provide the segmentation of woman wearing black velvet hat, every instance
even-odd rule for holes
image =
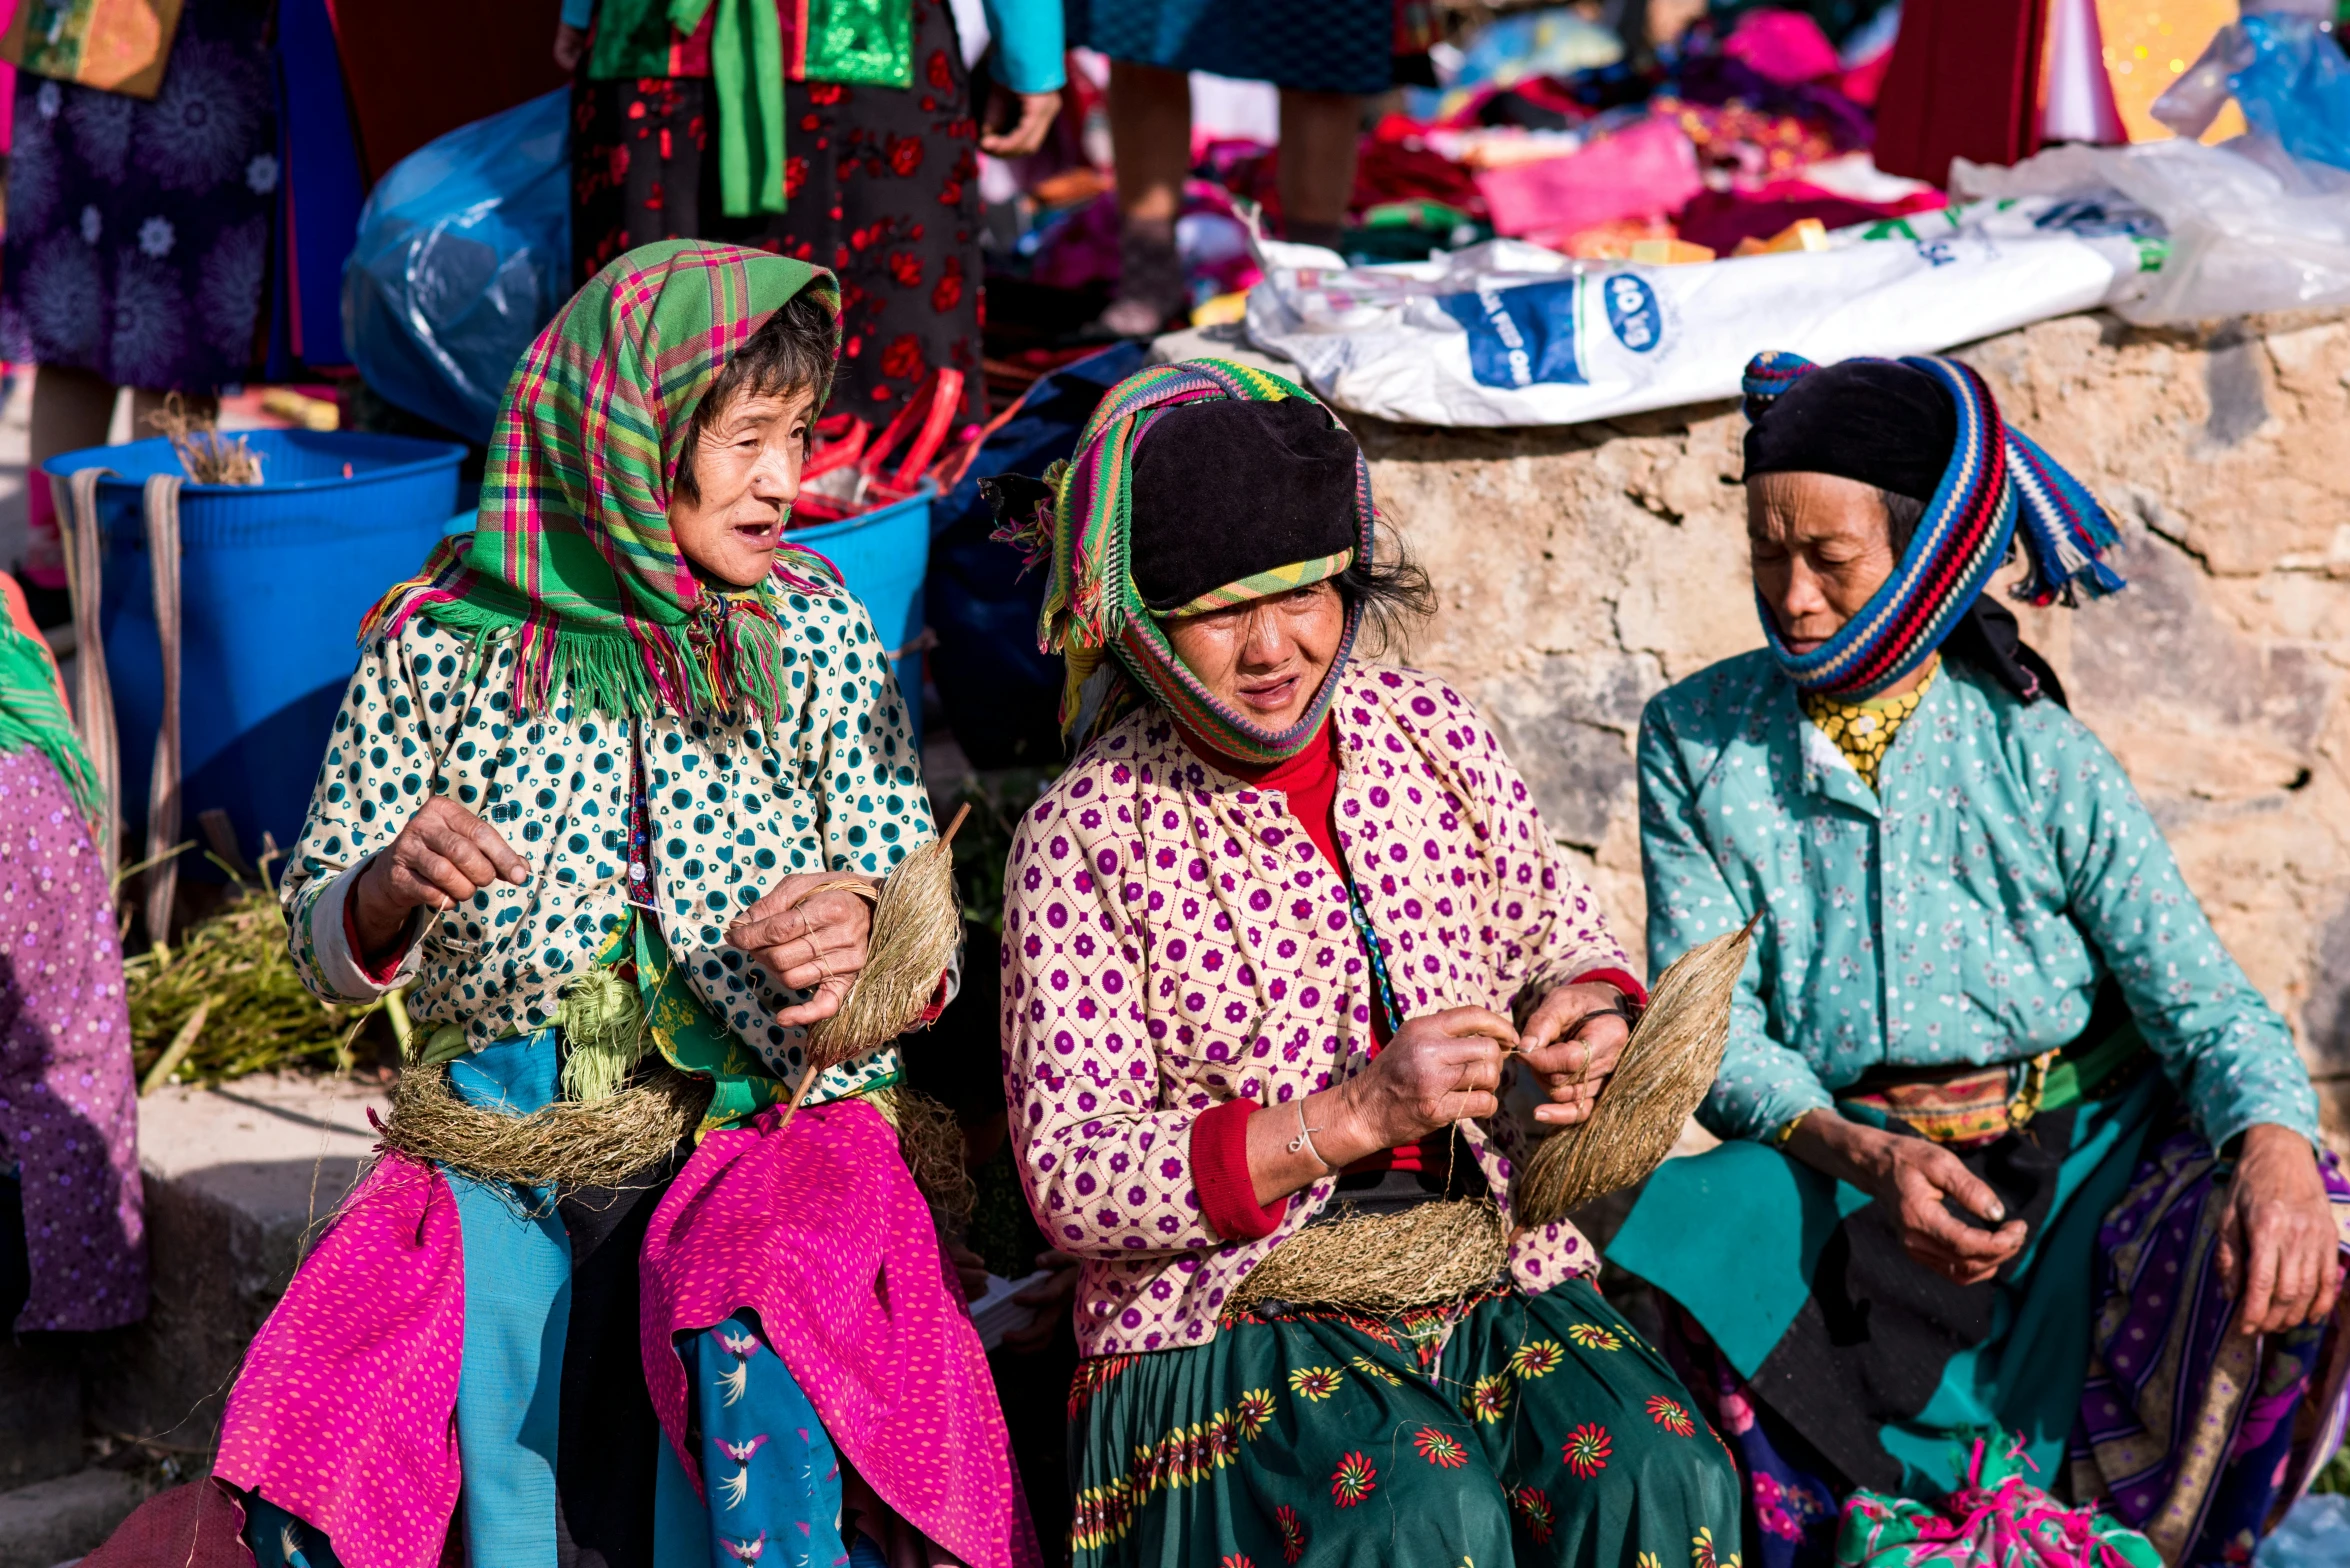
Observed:
[[[1672,1298],[1690,1380],[1737,1444],[1755,1507],[1752,1564],[1821,1561],[1852,1488],[1932,1497],[1966,1482],[1980,1436],[2148,1534],[2169,1563],[2238,1562],[2339,1438],[2343,1339],[2335,1325],[2340,1237],[2350,1191],[2318,1144],[2315,1100],[2287,1029],[2220,944],[2143,803],[1986,588],[2020,542],[2027,569],[2015,594],[2040,605],[2123,587],[2100,557],[2117,541],[2095,498],[2001,415],[1979,375],[1950,359],[1858,360],[1822,367],[1771,354],[1749,367],[1746,471],[1751,562],[1767,647],[1705,670],[1654,698],[1643,720],[1638,761],[1652,966],[1759,916],[1722,1072],[1700,1119],[1728,1143],[1654,1176],[1608,1256]]]
[[[1644,996],[1588,890],[1554,846],[1521,779],[1471,705],[1437,679],[1356,656],[1357,630],[1426,599],[1418,573],[1377,555],[1368,475],[1355,441],[1298,387],[1244,367],[1206,361],[1154,368],[1112,389],[1053,485],[998,487],[1053,564],[1044,639],[1069,658],[1068,714],[1092,739],[1022,822],[1007,871],[1002,1006],[1013,1136],[1031,1204],[1052,1245],[1081,1259],[1072,1431],[1078,1564],[1660,1564],[1733,1558],[1738,1503],[1728,1462],[1671,1372],[1593,1287],[1594,1253],[1571,1225],[1514,1226],[1510,1155],[1527,1133],[1502,1108],[1518,1078],[1538,1123],[1580,1122]],[[1373,1217],[1332,1230],[1348,1205]]]

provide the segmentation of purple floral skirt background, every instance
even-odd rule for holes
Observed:
[[[278,179],[276,112],[268,37],[270,0],[187,0],[158,97],[150,101],[19,72],[3,247],[0,251],[0,358],[87,369],[116,384],[197,393],[247,379],[254,368]]]

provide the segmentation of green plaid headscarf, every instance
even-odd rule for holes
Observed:
[[[667,710],[702,715],[779,714],[781,633],[767,596],[771,588],[823,595],[838,590],[838,572],[820,554],[786,542],[766,589],[730,594],[699,583],[671,533],[667,513],[693,413],[727,361],[773,313],[805,289],[838,318],[838,291],[832,274],[811,265],[740,247],[668,240],[629,251],[604,269],[540,332],[510,381],[493,434],[477,529],[438,546],[417,578],[393,588],[361,626],[361,644],[396,633],[419,612],[477,639],[512,636],[518,647],[514,701],[523,712],[543,712],[557,690],[590,710],[620,717]]]

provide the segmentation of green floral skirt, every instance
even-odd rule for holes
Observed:
[[[1198,1348],[1083,1361],[1070,1394],[1076,1493],[1072,1540],[1077,1568],[1275,1568],[1280,1565],[1434,1568],[1736,1568],[1741,1498],[1732,1461],[1658,1352],[1632,1331],[1587,1280],[1534,1296],[1500,1290],[1453,1306],[1382,1317],[1281,1307],[1227,1313],[1216,1339]]]

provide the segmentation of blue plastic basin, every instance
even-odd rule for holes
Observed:
[[[929,518],[935,488],[926,482],[914,497],[843,521],[789,530],[789,540],[822,554],[839,567],[847,587],[865,604],[884,647],[894,653],[893,672],[907,708],[917,754],[922,741],[922,654],[912,650],[924,626],[923,588],[927,571],[930,536]]]
[[[462,446],[390,436],[344,432],[260,431],[244,433],[263,463],[261,486],[187,485],[181,492],[183,825],[192,836],[201,811],[225,809],[248,856],[266,830],[290,850],[299,832],[333,721],[356,663],[355,633],[365,612],[392,584],[415,575],[454,508]],[[141,497],[147,476],[181,471],[168,442],[158,438],[59,455],[42,468],[58,478],[95,465],[115,471],[97,490],[105,543],[101,621],[122,753],[123,813],[134,824],[144,821],[162,694],[161,664]]]

